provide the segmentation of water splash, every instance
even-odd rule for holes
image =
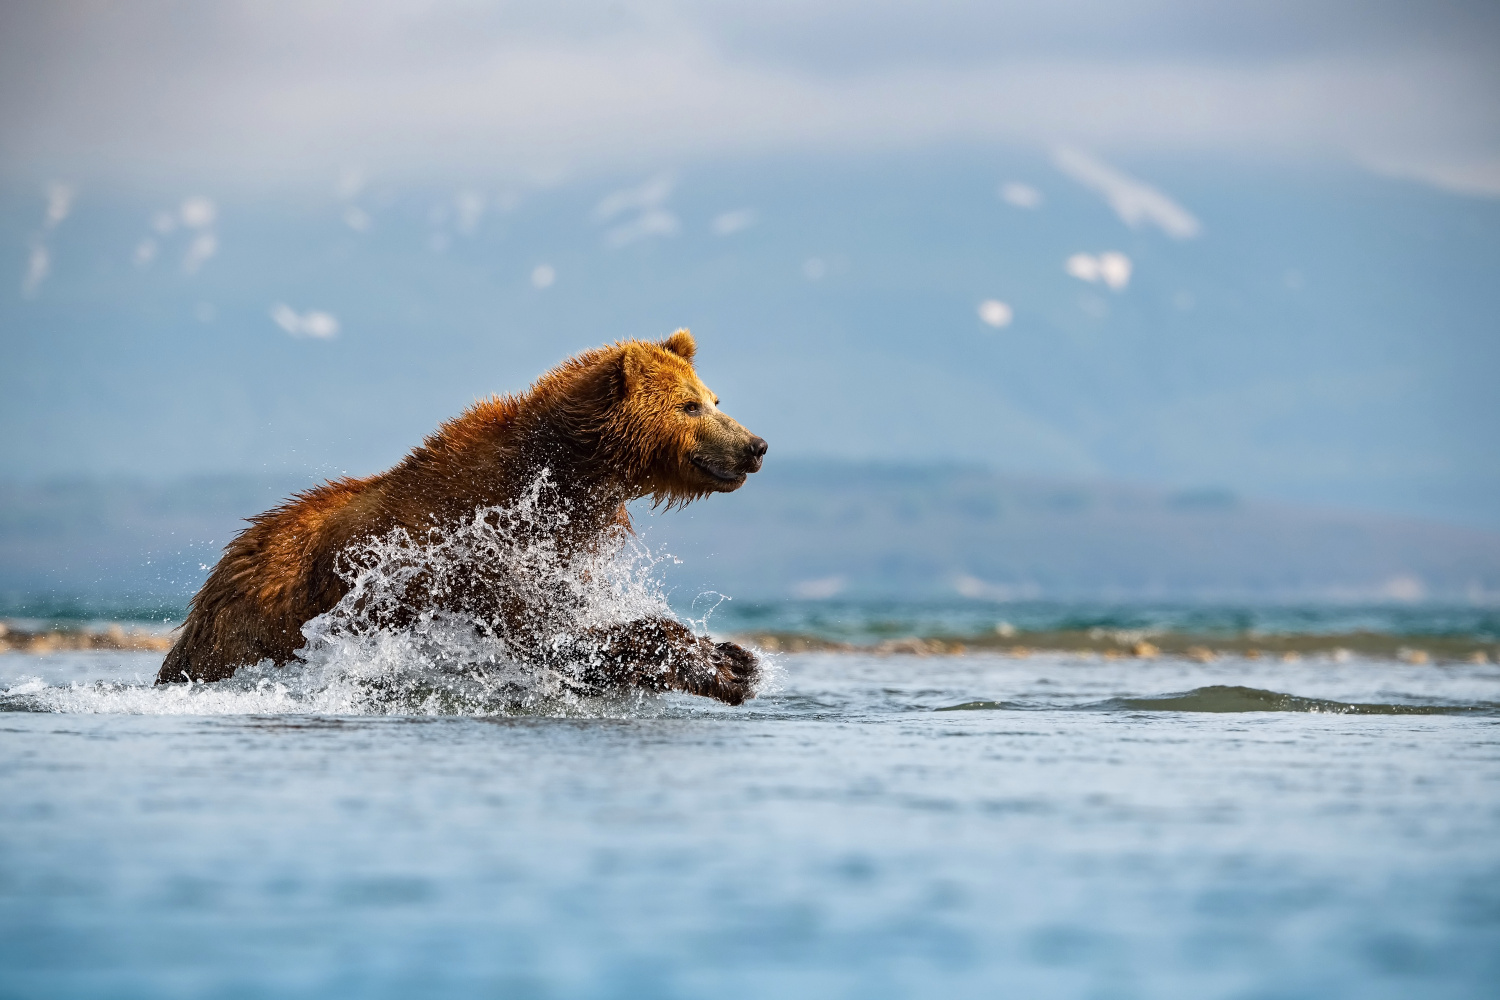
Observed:
[[[551,660],[543,666],[530,654],[539,649],[560,648],[584,630],[648,616],[672,616],[653,571],[660,559],[623,530],[613,530],[575,551],[566,551],[557,541],[568,529],[571,516],[555,482],[545,470],[525,495],[511,505],[479,508],[457,526],[416,536],[402,528],[349,550],[342,574],[350,589],[334,608],[303,625],[306,644],[298,653],[310,671],[320,674],[330,688],[352,688],[366,693],[371,704],[407,711],[458,711],[501,704],[518,711],[573,699],[582,688],[576,664]]]

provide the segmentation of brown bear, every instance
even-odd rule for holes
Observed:
[[[527,518],[522,529],[564,557],[589,551],[613,533],[630,531],[626,502],[648,495],[669,508],[713,493],[737,490],[760,467],[768,445],[725,414],[692,365],[696,343],[685,329],[658,343],[630,340],[582,353],[546,373],[525,394],[484,399],[441,427],[393,469],[369,478],[328,481],[255,518],[230,544],[194,599],[176,642],[158,672],[157,683],[223,680],[239,667],[268,659],[280,667],[303,645],[302,625],[333,608],[351,591],[351,554],[372,540],[403,532],[403,537],[436,537],[488,508],[508,509],[528,498],[549,508]],[[439,586],[420,574],[399,603],[408,619],[426,608],[490,608],[511,653],[535,663],[574,663],[586,689],[680,690],[738,704],[753,695],[757,666],[754,655],[731,642],[714,643],[667,617],[642,618],[617,626],[576,628],[559,643],[555,602],[567,602],[567,595],[527,586],[525,565],[499,557],[463,566],[460,581]],[[553,488],[539,494],[534,485],[544,478]]]

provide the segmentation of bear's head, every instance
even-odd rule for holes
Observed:
[[[679,504],[715,492],[731,492],[743,485],[748,474],[759,471],[768,445],[718,408],[718,398],[699,378],[692,364],[697,347],[690,333],[682,328],[661,342],[628,341],[618,344],[620,395],[611,410],[604,438],[638,495],[652,495],[657,503]]]

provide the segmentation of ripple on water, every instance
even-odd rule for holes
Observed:
[[[1362,703],[1307,697],[1239,685],[1209,685],[1181,693],[1144,697],[1120,697],[1082,704],[1058,705],[1029,701],[1002,701],[978,700],[937,708],[939,712],[1001,710],[1024,711],[1067,709],[1101,711],[1230,713],[1283,712],[1352,715],[1500,715],[1500,703],[1488,702],[1462,703]]]

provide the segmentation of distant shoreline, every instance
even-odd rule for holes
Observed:
[[[12,622],[0,622],[0,652],[16,652],[38,654],[68,651],[115,651],[164,652],[170,649],[173,640],[168,634],[112,623],[99,627],[70,627],[26,628]]]
[[[735,638],[768,652],[828,652],[924,656],[981,653],[1022,657],[1037,653],[1071,653],[1107,659],[1177,657],[1206,662],[1225,657],[1274,658],[1290,661],[1318,657],[1336,660],[1356,655],[1367,658],[1398,660],[1410,663],[1486,663],[1500,660],[1500,643],[1467,637],[1420,635],[1407,636],[1367,632],[1328,634],[1258,635],[1227,636],[1151,630],[1093,630],[1013,631],[977,636],[899,637],[863,644],[834,641],[807,634],[780,632],[742,633]]]

